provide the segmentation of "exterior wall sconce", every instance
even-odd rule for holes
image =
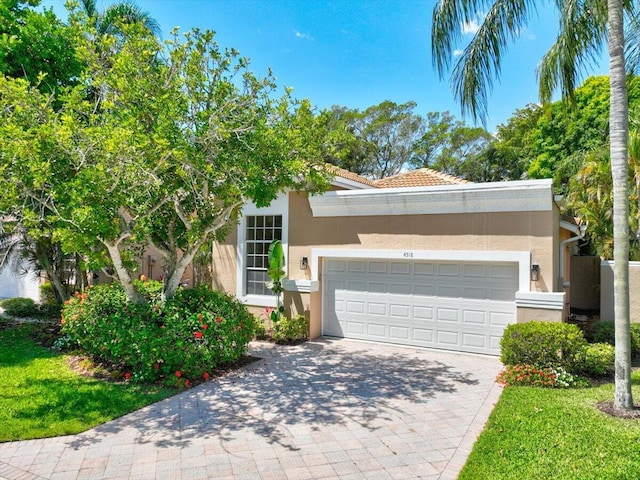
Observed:
[[[539,264],[535,263],[531,265],[531,269],[530,276],[531,281],[536,282],[539,280],[540,268]]]
[[[308,257],[302,257],[300,260],[300,270],[306,270],[308,267]]]

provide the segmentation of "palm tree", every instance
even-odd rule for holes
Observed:
[[[621,409],[632,409],[628,265],[629,259],[629,225],[627,144],[628,138],[628,111],[625,60],[625,46],[624,29],[625,15],[635,23],[638,13],[633,1],[629,0],[548,0],[557,8],[559,15],[559,28],[556,42],[544,56],[538,68],[540,97],[543,103],[550,101],[552,93],[559,87],[564,99],[570,102],[581,72],[594,63],[603,47],[608,44],[610,75],[610,153],[614,198],[613,204],[614,246],[615,346],[616,350],[614,407]],[[462,37],[464,26],[484,17],[483,23],[453,67],[452,84],[454,94],[460,102],[464,113],[470,113],[476,119],[486,117],[488,94],[493,86],[493,81],[500,73],[502,59],[509,42],[515,40],[541,3],[535,0],[439,0],[433,10],[432,51],[434,64],[442,77],[451,68],[453,50]]]
[[[91,20],[98,36],[108,35],[121,35],[120,22],[129,23],[139,23],[145,27],[154,35],[159,37],[161,30],[157,21],[147,12],[142,11],[136,4],[128,0],[110,5],[103,12],[98,12],[95,0],[81,0],[81,5],[84,12]]]

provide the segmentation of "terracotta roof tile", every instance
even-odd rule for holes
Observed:
[[[334,165],[327,165],[328,170],[333,174],[337,176],[345,179],[354,181],[368,186],[375,187],[376,185],[374,181],[352,172],[338,167]]]
[[[470,183],[466,180],[452,175],[445,174],[429,168],[421,168],[416,170],[377,180],[372,183],[378,188],[389,188],[410,187],[429,186],[450,185]]]

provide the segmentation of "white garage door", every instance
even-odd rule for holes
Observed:
[[[498,355],[500,338],[506,325],[516,322],[515,292],[518,286],[518,265],[514,263],[474,262],[443,262],[365,259],[342,259],[326,258],[323,263],[323,331],[324,335],[479,353]]]

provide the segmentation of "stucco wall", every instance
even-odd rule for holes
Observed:
[[[557,267],[557,256],[554,252],[554,212],[539,212],[489,213],[423,216],[419,215],[313,218],[305,193],[291,193],[289,217],[289,276],[293,279],[308,279],[311,275],[310,269],[300,271],[297,266],[303,255],[311,259],[311,248],[315,246],[344,248],[415,250],[532,251],[532,261],[540,264],[541,270],[540,280],[530,286],[533,291],[553,291]]]
[[[613,265],[613,261],[602,261],[601,266],[600,311],[600,318],[603,320],[614,320],[614,288]],[[640,262],[630,262],[629,269],[630,314],[631,322],[640,323]]]

